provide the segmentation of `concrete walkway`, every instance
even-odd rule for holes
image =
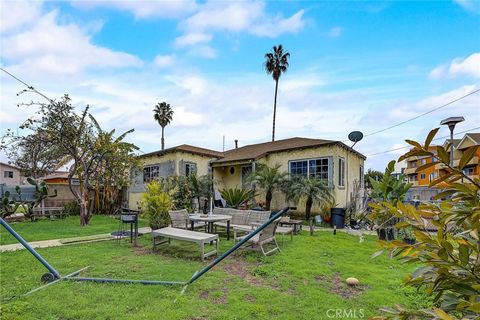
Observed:
[[[85,236],[73,238],[59,239],[48,240],[38,241],[29,242],[30,246],[34,248],[44,248],[61,246],[74,244],[87,243],[117,239],[118,238],[109,234],[99,234],[97,235]],[[21,250],[25,249],[22,244],[18,243],[3,245],[0,246],[0,252],[15,251]],[[151,232],[151,228],[147,227],[139,228],[138,231],[139,235],[147,234]]]

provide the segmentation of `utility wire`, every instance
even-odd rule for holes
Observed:
[[[4,72],[11,77],[24,85],[30,90],[38,94],[46,99],[53,104],[54,100],[50,98],[36,89],[32,86],[28,84],[24,81],[19,78],[6,70],[4,68],[0,67],[0,70]],[[141,152],[141,153],[145,154],[147,153],[139,149],[137,151]],[[113,138],[117,138],[118,137],[112,136]]]
[[[388,150],[371,154],[367,155],[367,157],[377,156],[378,155],[385,154],[400,150],[412,147],[413,146],[408,145],[406,146],[404,146]],[[455,133],[454,132],[454,136],[465,133],[470,132],[474,130],[480,129],[480,127],[476,127],[467,130]],[[433,139],[433,141],[435,141],[443,139],[450,138],[450,134],[446,136],[440,137]]]
[[[416,116],[393,125],[377,131],[372,132],[363,136],[365,138],[391,129],[397,127],[426,115],[448,106],[465,98],[474,94],[479,93],[480,89],[477,89],[460,97],[442,105],[434,108]],[[341,141],[343,142],[347,142],[350,140],[346,139],[348,140]]]

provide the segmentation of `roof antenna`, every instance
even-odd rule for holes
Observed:
[[[359,131],[353,131],[348,135],[348,139],[352,142],[353,142],[353,145],[351,147],[352,149],[355,145],[355,144],[363,139],[363,133]]]

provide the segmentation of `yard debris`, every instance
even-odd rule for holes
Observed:
[[[358,279],[353,277],[350,277],[346,279],[346,283],[351,286],[355,286],[359,284],[359,280]]]

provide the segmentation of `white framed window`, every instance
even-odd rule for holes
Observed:
[[[474,167],[468,167],[463,169],[463,173],[468,176],[474,175]]]
[[[420,165],[425,165],[427,160],[428,159],[421,159],[420,161]]]
[[[148,166],[144,167],[143,172],[143,182],[146,183],[158,178],[159,176],[159,172],[160,170],[159,165],[150,165],[152,166]]]
[[[242,185],[245,189],[247,186],[248,178],[252,173],[252,167],[251,165],[249,166],[245,166],[241,167],[241,173]]]
[[[420,173],[420,178],[421,180],[425,180],[426,175],[423,173],[421,175]]]
[[[324,157],[320,158],[297,160],[293,160],[289,161],[289,173],[294,176],[302,176],[311,178],[315,178],[323,180],[331,186],[333,182],[332,177],[333,173],[332,162],[332,157]]]
[[[4,178],[13,178],[14,174],[14,172],[12,171],[4,171]]]
[[[195,163],[189,162],[187,162],[183,165],[185,165],[184,170],[186,176],[189,176],[191,174],[195,174],[197,171],[197,165]]]
[[[360,164],[359,170],[359,174],[360,188],[364,188],[364,167],[361,165]]]
[[[430,173],[429,176],[429,180],[430,182],[436,179],[437,179],[438,175],[437,177],[437,172],[432,172],[434,173]]]
[[[341,157],[339,157],[338,162],[338,171],[339,169],[338,178],[338,186],[340,187],[344,187],[345,185],[345,159]]]

